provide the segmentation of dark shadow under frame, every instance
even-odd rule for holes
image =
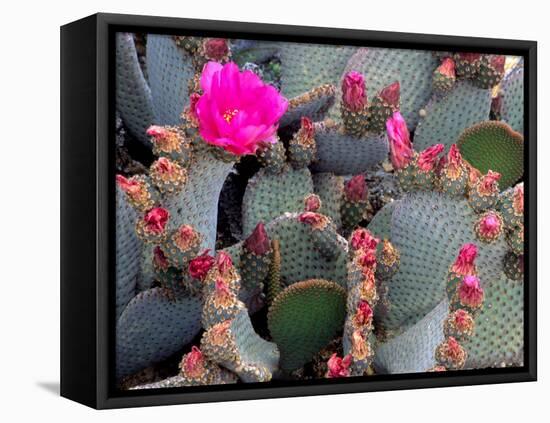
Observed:
[[[338,29],[109,14],[97,14],[62,27],[61,90],[62,106],[61,179],[62,197],[61,202],[62,240],[61,263],[62,282],[61,289],[61,395],[97,408],[110,408],[344,393],[528,381],[536,379],[536,42],[525,41]],[[114,36],[117,31],[212,36],[233,38],[434,50],[474,51],[523,56],[526,71],[525,88],[525,150],[526,242],[524,366],[515,368],[468,370],[440,373],[424,373],[385,375],[330,380],[296,381],[130,391],[116,390],[114,383],[114,300],[115,192],[114,177],[115,55]],[[77,244],[86,245],[85,254],[73,248]]]

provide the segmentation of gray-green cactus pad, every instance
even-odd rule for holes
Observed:
[[[500,85],[500,94],[502,97],[501,118],[509,124],[514,130],[523,134],[524,124],[524,67],[519,65],[504,78]]]
[[[418,152],[434,144],[441,143],[448,148],[451,144],[456,143],[461,133],[467,128],[478,122],[488,120],[491,103],[491,90],[477,88],[468,81],[457,81],[453,90],[446,97],[433,97],[424,109],[426,115],[419,122],[414,135],[414,147]]]
[[[432,367],[436,364],[434,354],[437,345],[444,340],[443,323],[448,314],[448,301],[445,299],[417,323],[402,334],[378,346],[375,357],[375,367],[378,373],[386,374],[424,372]]]
[[[135,232],[136,211],[127,203],[125,194],[117,186],[116,207],[116,314],[117,319],[121,314],[125,307],[136,294],[136,285],[139,279],[141,262],[142,244]]]
[[[201,327],[200,321],[202,304],[200,298],[192,296],[173,298],[163,288],[153,288],[137,295],[127,306],[118,321],[116,328],[116,370],[117,378],[124,377],[169,357],[190,342],[197,334]]]
[[[307,168],[294,169],[287,165],[281,173],[272,174],[264,169],[259,170],[256,175],[249,180],[243,199],[243,236],[248,236],[254,229],[259,222],[268,222],[286,212],[298,212],[304,210],[304,197],[313,192],[313,185],[310,172]]]
[[[149,34],[147,38],[147,68],[155,115],[155,124],[162,125],[174,125],[180,123],[180,116],[188,102],[189,94],[189,82],[194,76],[194,70],[190,56],[182,49],[178,48],[171,36],[163,35]]]
[[[341,227],[341,220],[340,209],[343,199],[343,194],[344,178],[341,176],[337,176],[331,173],[317,173],[312,175],[315,193],[321,198],[321,207],[318,212],[331,218],[331,219],[338,229]]]
[[[281,89],[283,94],[288,98],[296,97],[313,88],[325,84],[337,84],[340,78],[346,64],[356,48],[347,46],[322,45],[293,43],[280,43],[279,49],[281,61]]]
[[[303,117],[308,117],[314,121],[322,119],[325,114],[334,102],[334,87],[330,86],[325,86],[321,87],[316,87],[311,90],[296,97],[291,100],[287,111],[280,120],[279,125],[282,127],[296,123]]]
[[[374,236],[381,239],[391,239],[391,229],[392,215],[395,208],[399,201],[392,201],[379,210],[369,224],[368,229],[372,234]]]
[[[502,260],[507,251],[507,247],[503,237],[489,244],[478,242],[474,230],[474,226],[477,216],[470,207],[465,199],[459,199],[435,192],[419,191],[405,195],[397,204],[392,216],[391,241],[401,254],[399,270],[388,282],[388,299],[390,304],[388,313],[377,317],[389,333],[399,333],[417,322],[442,301],[445,295],[445,283],[448,271],[460,249],[466,243],[475,243],[478,247],[477,265],[482,283],[487,283],[501,274]]]
[[[145,79],[138,61],[133,35],[128,33],[117,33],[116,40],[116,108],[120,113],[126,126],[133,135],[144,144],[149,145],[150,141],[146,135],[146,129],[154,122],[154,115],[151,91]]]
[[[357,138],[346,135],[340,125],[326,125],[323,123],[315,123],[315,137],[317,148],[317,160],[312,166],[312,170],[316,172],[332,172],[338,175],[343,175],[358,174],[364,172],[372,166],[378,164],[388,157],[388,144],[385,135],[377,136],[369,136],[362,138]]]

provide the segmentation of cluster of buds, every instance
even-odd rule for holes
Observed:
[[[442,65],[447,60],[453,60],[456,73],[456,77],[471,80],[474,85],[480,88],[485,89],[494,88],[502,79],[505,72],[505,56],[501,55],[487,55],[478,53],[464,52],[452,54],[452,57],[444,57]]]
[[[295,133],[289,144],[289,159],[293,167],[298,169],[306,167],[316,160],[317,149],[314,136],[315,134],[315,129],[312,121],[307,117],[302,117],[300,129]]]
[[[389,118],[391,114],[399,109],[400,86],[398,81],[382,89],[373,99],[371,103],[368,102],[366,82],[364,77],[361,73],[354,71],[350,71],[344,75],[341,88],[342,94],[340,108],[345,130],[347,134],[356,137],[364,136],[367,132],[376,133],[383,131],[385,122]]]

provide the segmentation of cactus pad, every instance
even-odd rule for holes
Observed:
[[[501,115],[502,120],[509,124],[514,130],[520,133],[523,133],[524,125],[524,67],[518,64],[503,80],[500,85],[500,94],[502,98]]]
[[[335,338],[342,329],[345,316],[345,290],[336,283],[318,279],[299,282],[289,287],[276,297],[269,311],[268,318],[269,329],[273,339],[281,351],[280,367],[284,370],[295,370],[312,359],[313,355]]]
[[[337,176],[331,173],[316,173],[312,175],[315,193],[321,198],[321,206],[318,212],[329,217],[338,229],[341,227],[341,222],[340,209],[342,201],[344,180],[342,176]]]
[[[523,136],[513,130],[510,126],[503,122],[486,121],[477,124],[464,131],[460,137],[457,144],[463,157],[483,174],[490,170],[500,173],[499,188],[502,190],[508,188],[523,176],[524,159],[523,155],[524,147]]]

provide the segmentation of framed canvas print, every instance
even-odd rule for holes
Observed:
[[[62,168],[61,395],[93,407],[106,408],[536,380],[536,42],[99,14],[61,27]]]

